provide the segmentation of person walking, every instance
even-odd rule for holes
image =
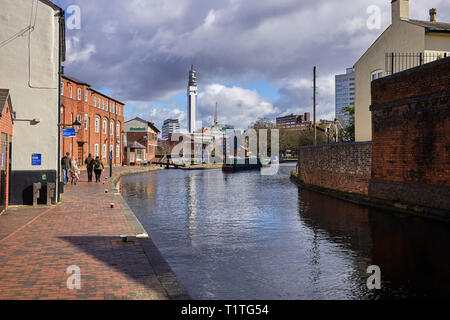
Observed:
[[[71,184],[72,184],[76,185],[79,179],[79,170],[78,166],[76,162],[76,161],[75,157],[71,162],[71,167],[70,171],[71,175]]]
[[[101,176],[102,172],[104,169],[104,165],[102,161],[100,160],[99,156],[97,156],[94,163],[94,171],[96,179],[96,182],[101,182]]]
[[[85,161],[86,166],[87,170],[88,178],[88,182],[92,182],[93,169],[94,167],[95,160],[93,159],[91,154],[89,154]]]
[[[65,185],[67,185],[69,181],[69,174],[71,169],[72,161],[70,157],[70,153],[67,152],[65,156],[61,159],[61,166],[63,174],[63,181]]]

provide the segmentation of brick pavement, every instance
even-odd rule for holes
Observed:
[[[135,235],[116,196],[112,193],[104,194],[108,184],[87,183],[86,174],[82,173],[81,182],[76,186],[66,186],[62,204],[48,208],[40,207],[35,209],[30,207],[14,208],[8,209],[4,215],[0,216],[0,299],[81,299],[85,300],[102,299],[167,299],[168,295],[158,278],[144,250],[143,242],[152,240],[130,238],[135,242],[124,246],[118,241],[121,234]],[[67,267],[77,265],[81,271],[81,290],[71,290],[67,288],[67,280],[70,275],[66,273]],[[117,203],[113,210],[109,206],[111,202]],[[115,168],[115,173],[124,169]]]

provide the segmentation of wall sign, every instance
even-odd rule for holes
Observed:
[[[42,164],[42,155],[40,154],[32,154],[32,166],[41,166]]]
[[[65,138],[76,137],[76,133],[75,129],[64,129],[63,132],[63,137]]]

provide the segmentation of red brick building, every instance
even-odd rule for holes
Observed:
[[[9,90],[5,89],[0,89],[0,153],[0,170],[1,168],[0,177],[0,213],[8,207],[9,197],[10,175],[10,169],[11,151],[13,128],[13,110]]]
[[[126,143],[124,151],[124,164],[130,165],[131,164],[137,164],[137,165],[153,161],[155,161],[156,153],[158,145],[158,134],[161,132],[155,126],[153,122],[147,121],[137,117],[126,122],[125,125]]]
[[[91,88],[90,85],[72,77],[62,76],[62,93],[61,120],[62,124],[67,125],[65,128],[73,128],[69,126],[77,120],[81,123],[80,127],[76,128],[76,137],[68,138],[61,137],[62,144],[61,151],[61,156],[68,152],[76,159],[78,164],[84,164],[85,159],[90,152],[93,157],[99,156],[105,164],[109,161],[109,153],[113,152],[113,165],[121,165],[123,160],[123,150],[124,104]]]

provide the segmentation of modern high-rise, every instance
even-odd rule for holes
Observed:
[[[341,123],[343,127],[349,126],[349,116],[345,114],[345,107],[354,107],[355,91],[355,77],[353,68],[347,68],[346,72],[345,74],[337,75],[335,77],[335,111],[336,117]]]
[[[197,105],[198,89],[197,85],[196,72],[192,65],[189,75],[189,81],[187,93],[188,99],[188,127],[189,133],[193,133],[196,131],[197,111]]]
[[[176,133],[180,131],[180,124],[178,119],[168,119],[164,121],[162,129],[162,139],[168,139],[170,134],[172,133]]]

